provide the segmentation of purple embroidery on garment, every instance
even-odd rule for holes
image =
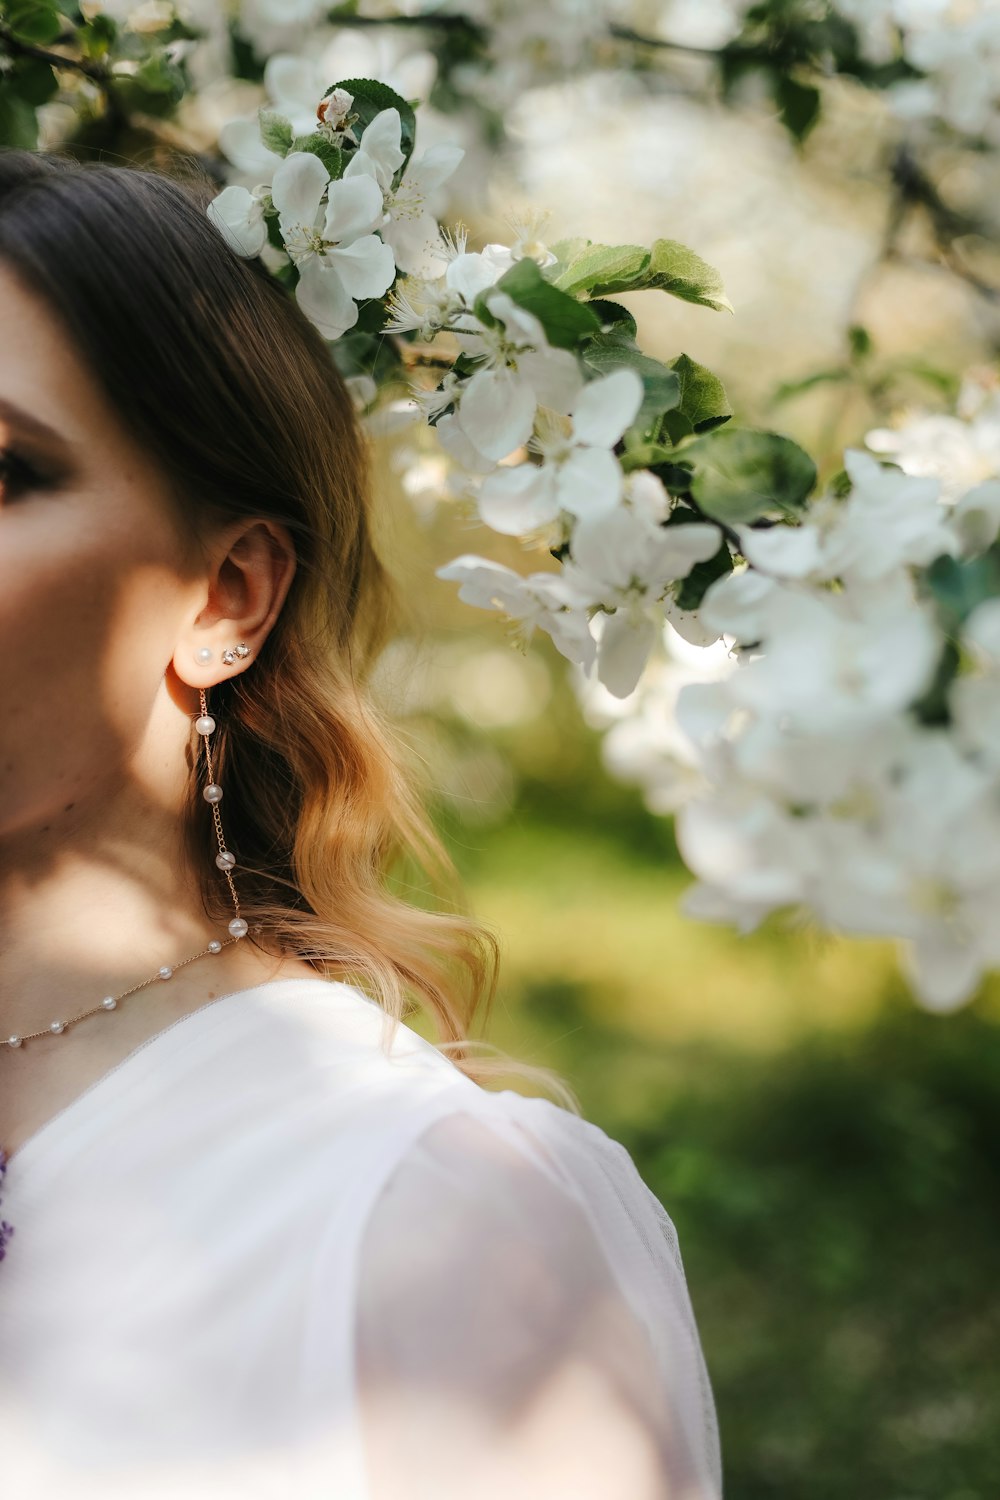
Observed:
[[[0,1218],[0,1262],[4,1259],[10,1238],[15,1233],[14,1226]],[[0,1146],[0,1184],[1,1186],[6,1173],[7,1159],[4,1149]]]

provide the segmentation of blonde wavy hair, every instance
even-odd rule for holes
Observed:
[[[510,1057],[471,1034],[478,1017],[488,1023],[498,984],[500,946],[493,931],[466,911],[452,861],[426,810],[426,791],[403,753],[403,741],[369,690],[372,669],[403,616],[403,601],[374,544],[370,456],[346,387],[321,337],[261,260],[246,260],[230,250],[204,213],[217,188],[191,165],[181,181],[153,171],[76,161],[57,153],[0,150],[0,257],[58,313],[127,427],[156,459],[167,477],[192,565],[215,528],[239,518],[265,517],[289,527],[298,564],[286,602],[252,669],[213,687],[208,700],[220,726],[213,740],[218,778],[226,785],[227,824],[239,853],[241,912],[325,977],[357,984],[395,1018],[387,1040],[420,1009],[432,1019],[434,1045],[477,1083],[520,1078],[550,1091],[565,1108],[581,1112],[575,1094],[557,1073]],[[204,815],[198,748],[192,744],[185,841],[209,917],[225,922],[231,910],[228,887],[214,877],[214,834]],[[412,904],[390,888],[394,874],[405,863],[425,872],[438,910]]]

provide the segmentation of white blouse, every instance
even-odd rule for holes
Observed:
[[[11,1157],[0,1190],[0,1218],[14,1226],[0,1266],[0,1484],[11,1500],[437,1500],[715,1500],[722,1494],[715,1410],[671,1222],[620,1142],[549,1100],[481,1088],[403,1022],[388,1049],[389,1019],[359,988],[320,978],[274,980],[212,1001],[151,1037],[46,1124]]]

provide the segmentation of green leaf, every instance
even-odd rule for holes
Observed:
[[[633,426],[641,435],[648,433],[657,437],[663,414],[677,405],[680,398],[680,380],[677,374],[666,365],[642,353],[634,341],[616,330],[609,333],[600,333],[588,340],[581,352],[585,365],[598,374],[605,375],[624,367],[636,370],[643,382],[645,395],[642,406]]]
[[[278,217],[277,211],[265,214],[265,224],[269,243],[275,248],[281,250],[285,248]]]
[[[37,147],[38,139],[37,122],[34,108],[23,99],[8,90],[0,92],[0,144],[33,150]]]
[[[402,166],[395,175],[394,184],[398,183],[414,148],[416,126],[415,113],[409,102],[381,81],[369,79],[350,79],[337,82],[324,92],[324,99],[336,89],[342,89],[353,95],[352,113],[358,114],[358,119],[352,128],[360,141],[363,137],[363,131],[376,115],[387,109],[394,108],[399,112],[401,124],[401,146],[405,159]]]
[[[956,643],[949,639],[944,642],[931,682],[921,698],[911,705],[912,711],[919,722],[929,726],[944,726],[950,723],[952,718],[949,691],[952,682],[958,674],[961,658],[961,653]]]
[[[725,295],[721,278],[718,272],[687,247],[673,240],[657,239],[652,247],[649,263],[642,275],[639,287],[660,289],[684,300],[718,310],[733,311],[732,305]]]
[[[846,368],[834,368],[815,372],[796,380],[782,382],[775,391],[772,400],[777,404],[794,398],[820,385],[830,383],[841,383],[854,379],[852,372]]]
[[[333,180],[337,180],[342,174],[344,164],[342,151],[325,137],[315,134],[296,137],[289,147],[289,152],[306,152],[316,155],[323,163]]]
[[[262,107],[258,111],[260,138],[265,148],[283,157],[291,148],[293,140],[293,132],[291,122],[279,112]]]
[[[579,302],[547,281],[535,261],[527,257],[516,262],[496,284],[519,305],[539,319],[551,344],[557,348],[573,349],[589,334],[600,333],[600,321],[585,303]]]
[[[601,332],[607,332],[613,330],[629,337],[634,340],[637,334],[637,322],[629,311],[619,303],[603,299],[592,299],[587,304],[600,320],[602,327]]]
[[[855,359],[864,359],[873,352],[874,344],[870,333],[863,325],[855,324],[849,327],[847,331],[849,345],[851,356]]]
[[[399,378],[402,368],[397,347],[393,341],[387,340],[369,332],[362,332],[352,329],[333,342],[331,347],[335,364],[344,378],[360,375],[369,375],[380,388]]]
[[[658,464],[670,462],[672,455],[669,449],[660,444],[649,442],[626,445],[625,451],[620,458],[621,467],[625,473],[644,468],[653,468]]]
[[[99,60],[107,55],[118,34],[118,26],[113,18],[102,12],[97,12],[87,24],[77,29],[77,40],[85,57],[91,60]]]
[[[706,432],[729,421],[733,415],[723,383],[705,367],[692,360],[684,353],[670,363],[680,380],[679,412],[689,421],[691,429],[697,433]],[[673,442],[680,440],[671,434]]]
[[[666,412],[663,418],[660,434],[661,441],[669,440],[671,444],[676,445],[686,438],[694,435],[694,428],[688,417],[679,409]]]
[[[792,136],[801,143],[816,124],[820,115],[821,97],[819,89],[811,84],[803,84],[785,73],[776,73],[774,81],[774,95],[782,123]]]
[[[3,86],[34,108],[48,101],[58,91],[59,83],[52,66],[44,62],[33,58],[26,58],[19,61],[7,75]]]
[[[572,294],[587,292],[599,296],[633,287],[649,260],[649,251],[637,246],[608,246],[585,241],[583,249],[576,253],[553,283],[561,289]]]
[[[1000,549],[996,544],[974,559],[959,560],[949,555],[940,556],[929,565],[924,576],[926,586],[937,605],[942,624],[948,633],[957,634],[965,620],[979,604],[1000,596]]]
[[[795,517],[816,484],[817,468],[807,453],[787,437],[768,432],[726,429],[695,440],[677,455],[681,462],[692,469],[691,494],[704,514],[729,526],[768,517]]]
[[[720,577],[733,570],[733,558],[725,538],[722,538],[718,551],[705,561],[696,564],[675,590],[675,601],[682,610],[693,610],[699,607],[709,586]],[[688,506],[680,505],[674,507],[664,525],[690,524],[703,522],[703,516]]]
[[[587,239],[580,237],[572,237],[555,243],[549,246],[550,251],[556,256],[556,264],[563,269],[591,243]]]
[[[492,313],[487,304],[487,292],[481,292],[475,297],[472,310],[476,318],[486,327],[491,329],[500,326],[500,320]]]
[[[297,266],[289,260],[271,273],[289,292],[293,291],[299,280],[299,271]],[[270,235],[270,223],[268,227]]]
[[[34,44],[47,45],[55,41],[62,33],[64,22],[53,0],[8,0],[4,18],[7,25],[17,38]]]
[[[134,108],[161,115],[169,111],[170,107],[182,98],[186,90],[186,80],[184,72],[165,50],[161,49],[148,55],[133,75],[116,80],[116,90],[127,108]]]
[[[240,32],[237,18],[230,18],[228,25],[231,63],[231,70],[234,77],[262,83],[266,57],[258,57],[252,42]]]
[[[830,478],[827,485],[828,492],[836,499],[845,499],[853,491],[853,481],[846,469],[840,468]]]

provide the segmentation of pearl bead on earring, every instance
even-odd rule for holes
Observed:
[[[206,665],[212,662],[214,658],[214,652],[206,646],[203,646],[194,653],[194,659],[200,665]]]

